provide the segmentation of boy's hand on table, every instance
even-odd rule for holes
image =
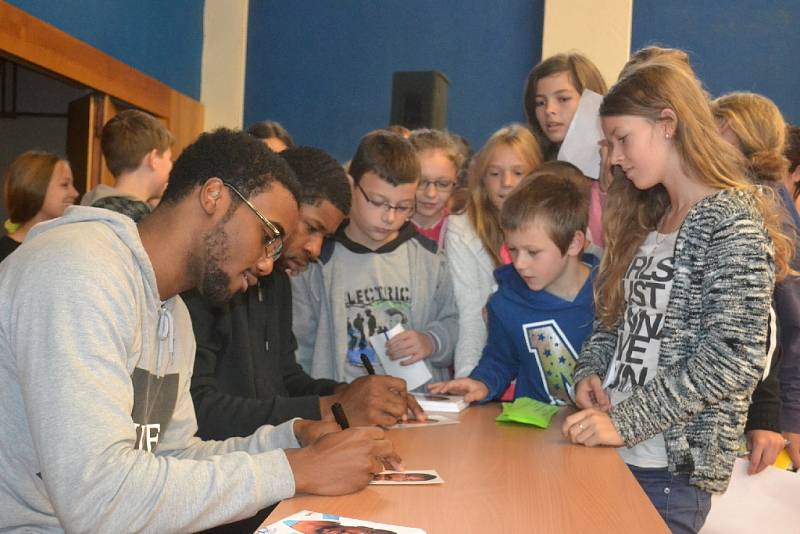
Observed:
[[[448,394],[463,395],[465,402],[471,402],[484,400],[488,396],[489,392],[488,387],[481,381],[469,378],[461,378],[453,380],[429,384],[428,389],[431,393],[438,394]]]
[[[404,358],[400,363],[403,365],[409,365],[428,357],[432,354],[434,349],[432,340],[430,335],[414,330],[406,330],[388,340],[385,347],[387,355],[393,360]]]
[[[625,444],[607,412],[595,409],[585,409],[567,417],[562,426],[562,435],[573,443],[582,444],[589,447],[603,445],[619,447]]]

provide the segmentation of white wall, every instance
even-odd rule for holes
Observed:
[[[596,64],[609,86],[613,85],[630,52],[632,24],[633,0],[545,0],[542,52],[543,59],[558,53],[577,51],[583,54]]]
[[[248,0],[205,0],[204,33],[202,67],[201,100],[205,107],[204,127],[206,131],[219,127],[241,128],[243,124],[244,90],[247,36]]]

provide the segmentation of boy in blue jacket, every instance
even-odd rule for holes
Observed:
[[[501,209],[500,220],[513,262],[494,271],[499,287],[487,303],[488,323],[488,339],[478,366],[465,378],[431,384],[431,392],[464,395],[467,402],[492,400],[500,396],[515,377],[516,381],[515,397],[529,397],[545,403],[561,405],[573,401],[573,371],[583,342],[591,332],[594,309],[592,288],[596,258],[584,254],[589,203],[588,190],[584,185],[567,177],[554,174],[538,174],[524,180],[511,193]]]

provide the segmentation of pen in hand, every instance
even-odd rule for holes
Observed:
[[[365,353],[361,353],[360,358],[367,371],[369,375],[375,375],[375,370],[367,355]]]
[[[349,428],[349,423],[346,416],[343,408],[341,404],[337,402],[331,406],[331,410],[337,423],[343,431]]]

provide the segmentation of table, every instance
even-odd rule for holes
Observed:
[[[422,528],[429,534],[460,533],[643,533],[669,533],[667,527],[615,450],[611,448],[589,448],[568,443],[561,435],[560,426],[569,409],[559,410],[546,430],[524,425],[497,423],[493,420],[501,411],[498,403],[470,407],[460,413],[460,423],[426,428],[393,429],[387,433],[408,469],[436,469],[445,484],[426,486],[371,486],[351,495],[331,497],[301,495],[282,502],[264,522],[263,527],[303,509],[380,522]]]

